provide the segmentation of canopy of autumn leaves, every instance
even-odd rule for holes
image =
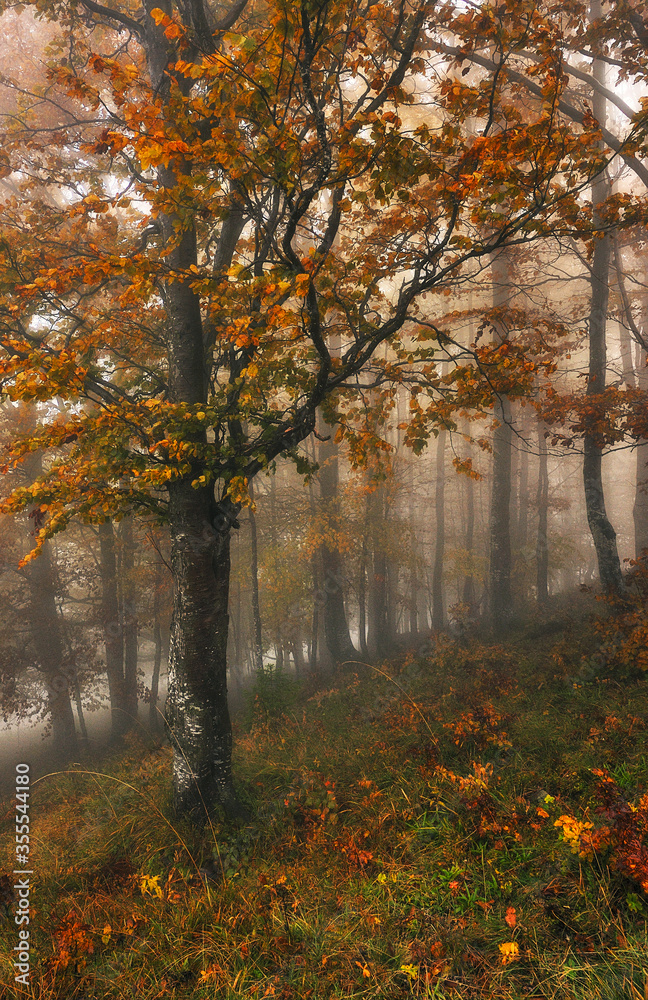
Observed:
[[[197,488],[217,483],[220,494],[245,503],[248,478],[286,452],[307,468],[297,446],[313,430],[315,408],[325,402],[356,463],[381,439],[369,404],[388,409],[396,386],[408,385],[412,395],[405,440],[418,452],[436,424],[451,424],[457,412],[489,410],[497,393],[527,396],[555,369],[556,351],[571,331],[536,314],[505,315],[515,339],[491,337],[503,317],[491,311],[471,345],[454,343],[444,298],[503,246],[576,237],[591,248],[593,217],[586,195],[592,179],[617,152],[607,148],[599,123],[586,109],[576,124],[561,112],[565,50],[591,35],[584,3],[539,4],[526,0],[468,8],[453,3],[272,2],[253,4],[229,30],[207,31],[172,8],[110,9],[89,2],[58,6],[41,0],[17,20],[49,22],[43,56],[47,68],[7,76],[0,160],[4,187],[0,223],[0,379],[8,400],[40,403],[38,428],[13,444],[11,462],[38,448],[52,455],[40,481],[14,490],[4,510],[37,504],[45,515],[41,538],[62,530],[73,516],[92,521],[132,509],[165,517],[165,483],[188,475]],[[179,399],[169,390],[169,345],[165,326],[168,291],[175,284],[190,290],[203,322],[204,382]],[[622,400],[578,400],[569,435],[596,419],[604,439],[645,433],[645,410],[625,393]],[[646,56],[633,40],[627,9],[620,3],[608,28],[624,47],[624,74],[645,76]],[[647,209],[639,197],[616,194],[604,211],[610,226],[642,224]],[[645,145],[645,111],[630,122],[619,153],[638,168]],[[158,80],[151,80],[144,52],[152,37],[164,57]],[[439,347],[452,346],[454,367],[442,375],[437,364]],[[565,421],[565,404],[550,395],[545,417],[555,405]],[[480,68],[478,55],[486,50],[495,69]]]

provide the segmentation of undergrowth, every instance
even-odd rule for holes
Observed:
[[[643,1000],[648,994],[648,754],[646,744],[648,697],[642,674],[616,677],[588,670],[597,642],[588,619],[576,615],[551,628],[529,622],[506,641],[440,639],[427,649],[378,667],[349,664],[325,688],[294,702],[278,715],[269,688],[236,734],[236,773],[253,818],[237,828],[213,820],[201,832],[173,819],[169,804],[170,750],[148,750],[133,740],[106,775],[81,771],[49,776],[34,785],[32,796],[32,976],[26,990],[14,983],[10,956],[17,939],[10,898],[0,910],[4,955],[0,984],[4,997],[63,998],[258,998],[413,997],[509,1000]],[[0,862],[12,881],[13,805],[6,803]]]

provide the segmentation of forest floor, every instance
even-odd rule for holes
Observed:
[[[66,773],[40,780],[32,790],[31,982],[24,990],[13,979],[10,956],[18,938],[8,884],[13,880],[13,805],[3,818],[0,862],[10,878],[0,882],[1,996],[90,1000],[96,998],[254,998],[413,997],[507,1000],[645,1000],[648,996],[648,685],[639,670],[610,676],[593,621],[600,608],[577,598],[544,618],[530,616],[500,640],[476,635],[439,641],[375,668],[349,663],[321,689],[298,690],[288,678],[258,685],[246,719],[235,726],[235,771],[253,818],[235,828],[215,820],[201,832],[173,820],[169,806],[170,750],[133,739],[95,772]]]

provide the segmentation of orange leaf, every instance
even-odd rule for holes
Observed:
[[[510,928],[516,927],[517,920],[515,907],[509,906],[506,911],[505,921]]]

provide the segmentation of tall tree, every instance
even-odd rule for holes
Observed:
[[[589,365],[586,395],[593,401],[604,394],[605,388],[607,355],[606,340],[611,250],[611,236],[605,227],[601,214],[602,209],[610,194],[610,183],[604,170],[596,175],[592,187],[592,198],[594,222],[602,230],[596,234],[590,273],[591,295],[588,329],[589,339]],[[586,427],[584,437],[583,477],[587,517],[596,550],[601,584],[608,593],[621,593],[622,577],[615,532],[606,511],[602,473],[603,443],[595,429]],[[607,119],[607,104],[604,92],[595,88],[593,95],[593,113],[601,128],[605,128]],[[605,63],[596,57],[593,63],[593,80],[605,87]],[[591,0],[591,20],[600,20],[602,13],[601,0]]]
[[[554,16],[508,9],[506,31],[475,13],[418,0],[412,4],[305,0],[291,5],[271,0],[258,10],[239,0],[224,10],[200,2],[116,6],[66,1],[34,9],[60,23],[66,55],[50,66],[48,89],[34,92],[32,106],[7,119],[1,149],[2,170],[24,193],[24,203],[6,198],[2,213],[0,315],[2,385],[13,398],[92,400],[95,406],[54,418],[44,412],[31,441],[15,442],[15,459],[36,447],[48,448],[56,459],[27,491],[17,491],[3,505],[9,511],[35,504],[45,520],[39,543],[78,516],[93,521],[130,513],[167,520],[174,587],[167,710],[174,746],[174,802],[180,812],[201,814],[218,802],[235,813],[226,675],[230,533],[252,477],[283,453],[303,464],[296,447],[314,430],[317,408],[333,397],[352,455],[363,451],[357,395],[373,385],[404,380],[402,358],[409,372],[434,366],[435,334],[423,296],[509,244],[580,229],[578,194],[589,181],[590,134],[575,137],[556,115],[562,87],[560,37]],[[541,55],[531,74],[543,97],[523,115],[505,99],[500,65],[472,86],[430,54],[434,34],[450,31],[472,44],[489,32],[501,56],[536,44]],[[409,109],[425,76],[435,81],[436,122],[414,122]],[[475,137],[468,123],[491,116],[497,104],[502,127]],[[45,108],[59,119],[41,127]],[[331,352],[332,335],[343,348]]]
[[[440,428],[437,439],[435,471],[436,475],[435,492],[435,544],[432,580],[432,627],[437,630],[443,629],[445,620],[443,582],[444,556],[445,546],[445,457],[447,430]]]
[[[490,542],[489,581],[489,609],[491,621],[499,627],[505,624],[512,612],[511,565],[511,498],[512,425],[511,402],[505,394],[501,393],[496,396],[494,407],[495,426],[493,431],[492,454],[492,475],[489,532]],[[508,339],[506,311],[511,297],[511,287],[510,260],[505,250],[492,256],[491,264],[493,295],[493,328],[496,341],[503,345]]]
[[[638,557],[648,546],[648,444],[644,442],[638,442],[636,450],[635,492],[633,513],[635,544],[635,556]],[[636,348],[637,358],[637,387],[648,394],[648,351],[639,343]],[[648,321],[644,321],[642,328],[642,334],[648,343]],[[644,310],[645,320],[648,320],[648,296],[646,296]]]
[[[263,667],[263,647],[262,624],[260,608],[259,587],[258,535],[256,518],[254,508],[254,496],[252,483],[250,483],[249,495],[251,502],[248,512],[248,517],[250,528],[251,560],[250,565],[252,592],[251,600],[252,618],[252,631],[253,663],[257,671],[261,671]]]
[[[34,651],[36,664],[47,693],[47,720],[50,725],[53,739],[54,754],[64,760],[72,757],[77,749],[77,736],[71,700],[72,686],[72,674],[66,661],[61,622],[56,605],[56,585],[51,542],[47,539],[42,545],[40,557],[30,563],[27,569],[27,581],[30,598],[29,617],[31,640]],[[24,474],[30,479],[34,479],[42,472],[43,457],[41,452],[33,452],[24,464]],[[36,536],[42,527],[40,509],[36,507],[30,511],[30,523],[33,527],[31,534]]]
[[[549,555],[548,542],[548,499],[549,495],[548,454],[546,434],[546,428],[542,422],[538,420],[538,437],[539,459],[536,503],[538,514],[538,520],[536,540],[536,591],[537,601],[541,604],[546,603],[549,595],[548,584]]]
[[[123,614],[124,676],[124,707],[129,719],[134,721],[137,717],[138,701],[137,690],[138,648],[138,623],[136,597],[135,562],[136,547],[133,526],[133,517],[129,515],[121,521],[120,530],[121,556],[121,599]]]
[[[357,659],[357,653],[350,636],[345,600],[344,580],[342,559],[338,541],[340,526],[339,466],[338,446],[334,439],[334,429],[322,419],[320,423],[319,473],[320,492],[326,521],[325,537],[320,549],[324,597],[322,612],[327,645],[334,662]]]
[[[119,602],[117,562],[113,522],[109,519],[99,525],[98,530],[100,545],[101,605],[101,613],[107,674],[111,709],[111,722],[113,736],[119,736],[129,728],[130,722],[126,706],[124,676],[124,653],[122,609]]]

